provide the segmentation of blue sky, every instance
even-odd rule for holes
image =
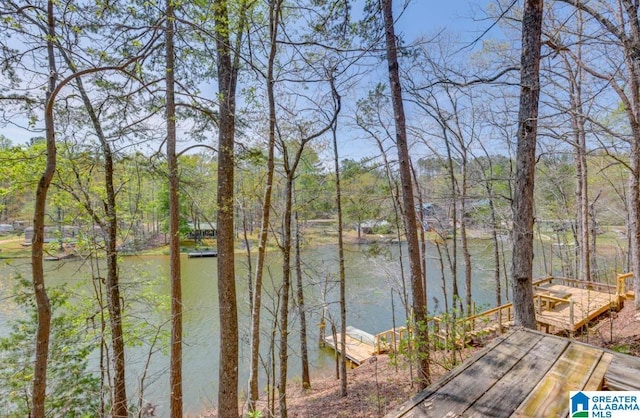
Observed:
[[[479,34],[478,31],[483,22],[474,22],[473,17],[482,16],[482,11],[490,1],[480,0],[411,0],[406,12],[398,17],[397,30],[403,33],[408,40],[424,34],[433,34],[441,30],[460,32],[463,39],[473,39]],[[399,12],[402,1],[396,0],[395,13]]]
[[[497,0],[411,0],[405,11],[401,12],[404,0],[394,0],[394,17],[396,21],[396,34],[400,36],[405,44],[409,44],[420,38],[431,39],[440,32],[446,32],[452,35],[460,47],[466,46],[478,38],[491,25],[491,21],[483,20],[485,7]],[[353,132],[348,129],[341,132],[341,142],[339,146],[341,158],[357,159],[378,155],[379,151],[372,140],[367,139],[362,132]],[[381,63],[371,76],[371,83],[379,82],[388,83],[388,75],[385,65]],[[405,109],[409,124],[411,124],[411,112],[407,103]],[[354,6],[354,14],[359,13],[358,6]]]
[[[394,11],[397,21],[396,32],[401,35],[407,44],[419,37],[430,37],[443,30],[459,34],[460,42],[469,42],[476,38],[489,23],[473,21],[473,16],[482,16],[482,11],[491,0],[411,0],[405,12],[400,14],[404,0],[394,0]],[[14,126],[0,126],[0,133],[11,139],[15,143],[22,143],[28,141],[31,137],[40,135],[37,133],[29,132]],[[357,158],[360,153],[356,152],[351,156]]]

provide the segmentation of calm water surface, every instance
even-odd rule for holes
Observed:
[[[185,413],[194,414],[215,404],[217,395],[218,357],[218,337],[219,331],[216,282],[217,262],[215,258],[189,259],[183,255],[182,264],[185,338],[183,368]],[[396,325],[404,324],[404,311],[397,292],[401,288],[400,265],[384,255],[397,255],[400,248],[396,243],[379,247],[365,246],[347,246],[346,259],[348,324],[374,334],[392,327],[394,316],[391,300],[393,292]],[[309,249],[303,253],[304,264],[305,302],[308,312],[308,337],[312,375],[316,376],[333,373],[333,359],[330,351],[318,349],[318,326],[322,306],[326,304],[333,318],[339,319],[337,279],[338,275],[337,246],[328,245]],[[126,313],[132,324],[139,326],[146,322],[168,326],[169,313],[166,309],[152,310],[139,304],[139,291],[152,296],[163,296],[168,303],[169,285],[168,281],[169,261],[168,256],[124,257],[121,268],[124,298],[129,301]],[[245,390],[248,373],[250,332],[246,259],[237,254],[237,292],[238,296],[241,346],[240,353],[240,391]],[[153,354],[146,380],[145,399],[160,405],[159,416],[168,416],[168,387],[169,383],[167,350]],[[480,306],[493,306],[495,298],[494,281],[489,266],[488,242],[474,245],[473,291],[476,303]],[[47,286],[64,283],[77,287],[79,293],[91,294],[89,267],[81,262],[45,262]],[[8,333],[8,320],[18,310],[5,297],[16,273],[30,277],[29,259],[8,261],[3,259],[0,268],[0,296],[5,302],[0,307],[0,336]],[[264,359],[268,358],[267,348],[271,323],[271,311],[276,304],[275,291],[280,283],[282,267],[278,255],[270,254],[266,271],[263,318],[264,339],[262,343]],[[427,277],[429,311],[444,309],[443,284],[435,248],[428,247]],[[135,396],[147,356],[147,347],[134,347],[127,350],[129,397]],[[292,379],[299,373],[299,338],[297,332],[297,313],[293,307],[293,331],[290,335],[290,366]],[[465,295],[463,273],[460,267],[458,283],[461,295]],[[382,255],[374,257],[367,255],[377,248]],[[142,291],[139,284],[146,284],[146,290]],[[452,280],[447,279],[448,293]]]

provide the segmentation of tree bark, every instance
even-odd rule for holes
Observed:
[[[630,267],[634,274],[634,282],[633,286],[635,293],[640,292],[640,22],[638,18],[638,3],[631,0],[621,0],[618,4],[621,9],[616,12],[627,24],[620,25],[610,20],[589,2],[581,0],[560,0],[588,14],[600,23],[603,28],[608,31],[618,39],[624,51],[628,85],[623,88],[617,84],[612,76],[597,75],[609,81],[620,98],[627,116],[631,133],[629,165],[630,174],[629,179],[629,187],[628,210],[629,218],[628,233],[630,252]],[[640,298],[635,298],[635,309],[640,312]]]
[[[339,265],[340,309],[341,331],[341,352],[340,367],[341,389],[341,396],[347,396],[348,381],[346,371],[346,299],[346,281],[344,251],[343,228],[342,203],[342,194],[340,178],[339,156],[337,142],[337,128],[334,123],[332,127],[332,132],[334,156],[334,163],[336,187],[336,205],[338,221],[338,245]],[[336,100],[340,100],[340,98],[334,88],[334,93]]]
[[[217,199],[218,255],[217,259],[218,277],[218,296],[220,329],[219,354],[218,405],[220,418],[235,418],[239,417],[238,398],[238,333],[237,300],[235,284],[234,249],[234,171],[235,99],[237,68],[232,65],[229,31],[229,18],[227,0],[214,0],[214,12],[217,59],[219,114],[218,129],[218,180]]]
[[[45,405],[51,317],[51,308],[44,280],[43,256],[44,238],[47,193],[56,168],[56,155],[55,132],[53,109],[57,77],[57,71],[54,53],[55,25],[53,0],[48,0],[47,5],[47,21],[48,25],[47,48],[49,71],[49,77],[46,95],[45,120],[47,156],[45,169],[36,189],[31,256],[32,266],[32,278],[36,302],[38,323],[37,327],[31,415],[34,418],[45,418]]]
[[[521,86],[518,125],[516,167],[513,203],[512,201],[513,221],[512,239],[513,251],[511,274],[515,321],[516,325],[536,329],[536,323],[532,284],[534,204],[534,183],[535,173],[538,107],[540,87],[539,82],[539,71],[541,47],[541,33],[543,10],[543,0],[525,0],[522,28]]]
[[[295,170],[290,170],[286,168],[287,174],[285,189],[285,205],[283,217],[283,237],[282,242],[283,264],[283,273],[282,286],[280,292],[280,327],[279,356],[279,377],[278,386],[279,410],[281,418],[287,418],[288,413],[286,400],[287,388],[288,356],[288,342],[289,296],[291,285],[291,229],[292,207],[292,193]]]
[[[180,253],[179,218],[180,205],[179,200],[179,173],[176,149],[176,114],[175,91],[175,59],[174,44],[175,16],[173,4],[173,0],[165,0],[166,14],[165,52],[166,58],[166,111],[167,139],[166,148],[169,176],[169,230],[171,301],[171,339],[170,362],[170,413],[172,418],[179,418],[183,416],[182,383],[182,315],[183,311],[182,302]]]
[[[105,175],[104,182],[106,193],[106,201],[104,205],[106,213],[106,220],[101,220],[96,212],[90,211],[94,220],[106,234],[106,249],[107,275],[105,283],[107,291],[107,304],[111,333],[113,355],[112,359],[114,376],[112,385],[113,403],[111,415],[115,417],[128,417],[128,402],[126,392],[126,372],[124,335],[122,325],[122,307],[120,294],[117,243],[117,232],[118,224],[116,200],[116,192],[114,186],[114,171],[113,152],[104,132],[96,112],[80,78],[76,78],[76,82],[86,109],[99,139],[104,160]],[[90,204],[88,198],[85,205],[88,209]],[[75,68],[69,60],[69,65]]]
[[[392,8],[392,0],[382,0],[381,3],[384,22],[386,47],[386,55],[388,66],[391,95],[394,115],[396,136],[396,145],[398,153],[400,175],[402,186],[402,199],[404,207],[404,218],[411,275],[414,333],[418,355],[418,384],[420,389],[426,388],[430,379],[430,375],[428,357],[425,352],[428,348],[428,333],[426,325],[426,293],[423,287],[419,245],[411,169],[411,164],[408,151],[406,125],[400,80],[397,47]]]
[[[310,379],[308,355],[306,313],[304,299],[304,290],[302,277],[301,240],[299,214],[296,209],[295,216],[296,239],[295,243],[296,290],[297,304],[299,313],[300,323],[300,346],[301,368],[302,385],[304,390],[311,388],[311,383]]]
[[[274,172],[274,160],[276,116],[274,90],[274,68],[277,51],[277,37],[281,4],[283,0],[271,0],[269,4],[270,49],[268,61],[266,85],[269,115],[268,128],[268,144],[267,169],[262,212],[262,222],[260,231],[256,266],[255,283],[252,305],[251,340],[251,364],[249,378],[249,389],[248,410],[255,411],[255,405],[259,398],[258,384],[259,368],[260,324],[262,301],[261,303],[263,276],[267,241],[270,222],[271,201],[272,195]]]

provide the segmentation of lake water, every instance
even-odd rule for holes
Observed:
[[[216,282],[217,260],[213,258],[188,258],[183,255],[182,264],[185,338],[183,368],[185,413],[194,414],[215,404],[217,396],[218,354],[218,335],[219,331]],[[345,256],[347,283],[347,323],[372,334],[392,328],[394,316],[391,307],[391,289],[394,288],[395,319],[398,326],[404,324],[404,311],[397,292],[400,287],[400,269],[395,257],[400,249],[399,244],[347,246]],[[326,301],[334,319],[339,319],[338,294],[338,261],[337,246],[329,245],[307,249],[303,252],[307,311],[309,357],[312,368],[312,377],[333,373],[334,362],[331,351],[318,349],[318,326],[322,305],[323,288],[328,288]],[[169,284],[168,280],[169,262],[168,256],[132,256],[123,259],[121,269],[124,296],[128,309],[125,313],[133,324],[141,324],[147,321],[156,324],[168,322],[168,310],[152,311],[139,302],[140,284],[148,284],[145,291],[148,296],[163,296],[168,302]],[[240,391],[244,391],[248,374],[250,329],[246,266],[246,260],[238,253],[236,262],[241,346],[240,351]],[[476,304],[483,307],[493,306],[495,301],[494,284],[488,261],[490,257],[487,241],[474,244],[473,291]],[[47,286],[65,283],[75,287],[77,292],[90,294],[89,266],[79,261],[45,263]],[[152,358],[144,398],[160,406],[159,416],[168,416],[168,358],[166,353],[158,352]],[[282,269],[278,254],[269,254],[266,268],[263,319],[264,331],[271,328],[271,316],[268,311],[276,304],[274,289],[279,286]],[[430,311],[444,309],[441,274],[435,248],[429,245],[427,252],[428,303]],[[146,347],[128,348],[127,355],[129,396],[133,397],[138,387],[138,379],[146,359]],[[4,261],[0,267],[0,297],[5,298],[13,278],[18,272],[30,278],[29,259]],[[299,373],[299,343],[295,310],[292,310],[294,319],[290,336],[290,368],[292,377]],[[16,313],[10,303],[3,303],[0,309],[0,336],[8,333],[7,321]],[[463,273],[460,267],[458,283],[461,295],[465,295]],[[262,344],[265,357],[269,333],[265,332]],[[369,256],[373,251],[388,255]],[[447,279],[448,293],[451,285]]]

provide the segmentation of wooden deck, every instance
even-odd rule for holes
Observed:
[[[545,304],[543,298],[541,301],[537,298],[540,293],[536,292],[534,299],[537,313],[536,318],[540,326],[546,329],[552,327],[557,331],[565,331],[574,332],[586,325],[592,320],[611,310],[616,310],[618,303],[617,295],[605,292],[588,289],[582,289],[564,285],[554,284],[546,288],[557,294],[563,294],[570,295],[559,300],[554,300],[549,303]]]
[[[633,273],[618,274],[617,285],[581,281],[562,277],[547,277],[534,281],[534,302],[539,330],[543,330],[548,333],[558,333],[563,332],[572,335],[608,311],[620,309],[625,300],[635,297],[633,292],[626,290],[630,287],[628,282],[633,278]],[[374,335],[350,326],[347,327],[346,356],[356,367],[373,355],[395,350],[402,340],[410,337],[410,330],[403,326]],[[513,305],[509,303],[468,317],[457,319],[455,323],[456,344],[461,344],[480,335],[502,333],[513,325]],[[435,317],[429,319],[433,334],[444,341],[448,338],[443,318]],[[324,339],[325,345],[336,350],[332,335]],[[337,352],[340,352],[340,335],[337,335]],[[447,328],[451,330],[451,323]]]
[[[358,366],[375,354],[374,342],[375,338],[374,336],[357,328],[351,326],[347,326],[346,333],[346,357],[353,365]],[[332,335],[325,337],[324,341],[327,346],[339,353],[341,352],[341,335],[339,332],[336,336],[337,346]]]
[[[520,329],[500,337],[438,381],[406,402],[396,410],[388,414],[385,418],[452,417],[563,417],[569,414],[569,392],[581,390],[638,390],[640,386],[640,358],[628,356],[559,337],[529,330]]]

